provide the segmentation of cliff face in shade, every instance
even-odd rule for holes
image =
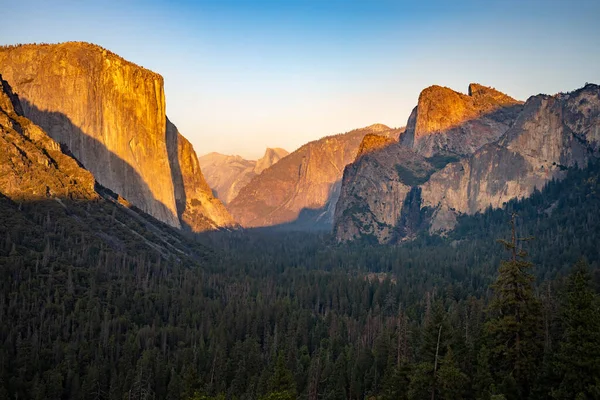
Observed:
[[[398,144],[392,144],[362,157],[346,169],[340,199],[336,210],[335,233],[338,240],[343,241],[367,237],[381,243],[385,243],[409,239],[425,228],[433,233],[442,233],[453,228],[458,215],[475,213],[489,207],[501,207],[507,200],[527,196],[553,178],[562,178],[565,168],[586,164],[590,159],[599,155],[600,131],[600,91],[598,85],[589,85],[569,94],[531,97],[524,105],[507,105],[492,112],[481,114],[483,119],[506,117],[503,123],[507,128],[498,138],[466,154],[448,152],[450,148],[468,151],[474,148],[472,140],[466,146],[457,141],[443,149],[421,144],[441,143],[427,140],[432,135],[448,136],[448,132],[462,132],[465,140],[475,137],[481,128],[484,137],[490,125],[470,116],[464,123],[454,126],[452,114],[445,120],[439,115],[431,122],[415,123],[416,113],[412,113],[406,133],[402,135]],[[444,110],[448,104],[448,100],[440,99],[442,105],[430,105],[427,109]],[[471,85],[470,94],[489,90],[483,87]],[[472,115],[459,104],[456,114]],[[505,103],[504,95],[492,92],[494,99]],[[413,135],[417,141],[407,142],[406,134]],[[451,126],[440,134],[440,129]],[[430,135],[422,132],[437,132]]]
[[[235,223],[221,202],[214,197],[202,174],[197,156],[190,142],[178,132],[177,128],[167,118],[167,126],[166,130],[168,154],[172,170],[176,204],[179,219],[184,228],[193,232],[197,232],[236,225]]]
[[[213,152],[200,157],[199,162],[207,182],[217,197],[226,204],[235,198],[241,189],[249,183],[255,176],[276,163],[282,158],[289,154],[286,150],[279,148],[267,148],[263,157],[258,160],[247,160],[239,156],[225,155]]]
[[[402,211],[404,200],[411,190],[411,185],[425,181],[434,168],[426,159],[407,147],[401,146],[394,142],[370,152],[360,155],[355,162],[348,165],[344,171],[340,197],[336,205],[334,221],[334,234],[339,241],[346,241],[366,237],[376,238],[378,242],[386,243],[394,240],[396,236],[395,229]]]
[[[29,45],[0,47],[0,71],[20,96],[24,115],[41,127],[54,139],[67,147],[83,166],[91,172],[99,183],[126,198],[135,206],[171,226],[181,227],[174,191],[182,189],[174,187],[172,170],[174,166],[170,164],[166,140],[167,121],[162,76],[133,64],[106,50],[91,44],[70,42],[56,45]]]
[[[377,133],[384,136],[397,137],[399,132],[383,125],[378,124],[335,136],[330,136],[308,143],[290,154],[271,167],[265,170],[241,190],[236,198],[227,206],[235,220],[245,227],[258,227],[288,224],[295,229],[331,229],[335,207],[339,194],[344,167],[354,160],[363,137],[370,133]]]
[[[514,122],[522,108],[521,103],[494,89],[477,84],[470,84],[467,95],[439,86],[431,86],[421,92],[417,105],[410,115],[406,129],[395,143],[374,138],[365,140],[364,145],[369,153],[357,158],[345,171],[340,198],[336,207],[334,232],[338,240],[345,241],[365,237],[384,243],[396,241],[416,233],[416,227],[424,225],[411,222],[408,230],[400,226],[415,212],[403,215],[403,209],[407,204],[421,198],[421,192],[415,192],[410,189],[425,183],[433,173],[448,164],[474,152],[486,144],[498,140]],[[414,210],[414,205],[408,204]]]
[[[494,89],[473,83],[469,85],[468,95],[462,94],[445,87],[437,86],[428,87],[421,92],[417,105],[408,120],[406,131],[400,138],[400,143],[413,149],[425,157],[430,157],[438,154],[469,155],[485,144],[495,141],[511,126],[522,107],[520,102]]]
[[[59,144],[47,136],[45,132],[22,115],[22,108],[18,99],[13,93],[8,83],[0,77],[0,193],[16,202],[52,199],[95,200],[99,197],[94,189],[95,181],[91,173],[80,167],[76,161],[62,152]]]

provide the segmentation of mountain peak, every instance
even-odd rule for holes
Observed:
[[[254,172],[259,175],[263,171],[271,166],[277,162],[282,158],[288,155],[290,153],[284,149],[280,148],[269,148],[267,147],[263,156],[263,157],[257,160],[256,164],[254,168]]]
[[[58,43],[31,43],[0,46],[0,52],[6,52],[24,57],[28,56],[38,58],[45,56],[49,56],[53,61],[69,58],[78,60],[82,69],[91,63],[100,59],[108,61],[108,66],[116,67],[127,66],[136,68],[144,79],[157,80],[162,86],[163,82],[163,77],[159,74],[123,58],[117,54],[99,45],[93,43],[81,41],[69,41]]]
[[[489,100],[492,100],[499,104],[511,104],[518,103],[518,101],[511,97],[499,91],[494,88],[485,86],[477,83],[470,83],[468,89],[468,95],[471,97],[485,98]]]
[[[273,154],[282,155],[281,157],[285,156],[286,155],[290,153],[286,150],[282,148],[275,147],[273,148],[267,147],[263,156],[263,158],[270,154]]]
[[[391,128],[383,124],[379,123],[375,123],[364,128],[364,129],[369,130],[373,132],[380,132],[387,131],[391,130]]]
[[[487,143],[494,140],[510,126],[516,111],[514,107],[522,103],[492,88],[475,83],[471,83],[468,88],[468,95],[453,90],[447,87],[436,85],[431,86],[423,90],[419,95],[418,104],[414,109],[408,121],[406,131],[400,138],[401,144],[411,147],[426,156],[431,156],[437,152],[447,152],[459,154],[471,153],[478,148]],[[485,129],[477,128],[486,125]]]

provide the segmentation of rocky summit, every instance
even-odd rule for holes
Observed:
[[[214,152],[204,155],[199,158],[200,165],[207,182],[212,189],[214,193],[223,203],[227,204],[236,197],[240,190],[250,182],[252,178],[259,174],[276,163],[282,158],[289,154],[286,150],[279,148],[267,148],[262,158],[255,160],[248,160],[236,155],[226,155]]]
[[[413,149],[427,158],[437,154],[446,154],[465,155],[473,152],[485,144],[497,140],[512,124],[522,108],[520,102],[494,89],[479,84],[471,83],[466,95],[445,87],[433,86],[424,89],[419,96],[418,104],[413,110],[408,120],[406,131],[400,138],[400,143]]]
[[[467,96],[436,86],[425,89],[419,97],[419,103],[409,118],[406,131],[397,143],[391,143],[359,158],[345,169],[340,198],[336,210],[334,232],[339,241],[368,238],[381,244],[409,239],[424,230],[442,234],[453,228],[459,215],[477,213],[489,207],[500,207],[510,199],[528,197],[536,188],[540,189],[550,180],[563,178],[568,167],[583,166],[600,154],[600,86],[591,84],[567,94],[533,96],[522,104],[495,90],[479,85],[471,84]]]
[[[178,134],[168,140],[167,130],[177,131],[167,120],[163,82],[160,75],[129,62],[101,47],[86,43],[71,42],[53,45],[27,45],[0,47],[0,72],[20,96],[24,115],[42,128],[55,140],[67,148],[87,170],[91,172],[99,183],[126,198],[135,206],[173,227],[185,227],[194,231],[232,225],[233,221],[224,208],[205,185],[191,146]]]
[[[331,229],[335,207],[339,196],[344,167],[355,159],[363,138],[368,134],[375,134],[396,139],[402,130],[390,128],[380,123],[341,134],[326,137],[309,143],[301,147],[255,177],[241,190],[236,198],[227,206],[232,215],[242,226],[249,227],[279,226],[283,228],[290,228],[307,230],[318,229]]]

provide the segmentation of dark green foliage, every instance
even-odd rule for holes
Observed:
[[[113,399],[143,398],[170,399],[358,399],[371,398],[394,399],[467,399],[511,399],[523,392],[524,380],[506,372],[503,357],[511,352],[486,335],[487,329],[502,320],[497,313],[521,310],[524,321],[541,321],[540,346],[527,347],[528,358],[539,360],[526,380],[533,398],[563,397],[567,391],[579,390],[592,399],[597,381],[597,292],[600,231],[597,165],[588,169],[572,171],[566,181],[553,183],[527,200],[511,202],[503,209],[461,219],[457,230],[448,239],[424,235],[402,246],[335,245],[328,234],[272,233],[267,231],[221,232],[200,237],[198,242],[136,217],[108,202],[67,204],[67,210],[56,201],[16,204],[0,196],[0,398]],[[503,278],[497,292],[490,290],[501,264],[502,250],[494,241],[511,233],[505,221],[514,210],[520,215],[517,231],[537,236],[528,246],[536,275],[520,281],[532,289],[521,294],[529,303],[501,302],[492,306],[492,294],[502,292]],[[568,268],[582,255],[590,261],[590,273],[569,281],[563,302],[559,297]],[[491,329],[498,335],[511,331]]]
[[[446,355],[442,361],[439,369],[436,374],[436,387],[439,392],[439,399],[452,400],[457,400],[465,398],[467,394],[468,377],[460,369],[454,358],[452,350],[448,349]]]
[[[600,298],[591,288],[591,280],[587,264],[583,261],[579,261],[575,266],[568,279],[565,294],[565,302],[561,319],[563,326],[563,331],[555,364],[560,384],[552,393],[552,397],[558,399],[577,399],[600,398]]]
[[[517,385],[517,398],[528,398],[535,377],[542,350],[542,333],[540,305],[533,292],[533,285],[534,277],[529,271],[534,265],[526,260],[527,253],[519,248],[520,242],[528,239],[516,238],[516,217],[514,213],[511,222],[512,229],[510,241],[500,240],[510,254],[510,260],[502,261],[499,271],[499,275],[492,287],[494,291],[494,296],[490,304],[491,318],[486,327],[489,339],[491,353],[494,366],[493,370],[498,379],[503,380],[510,376],[514,379]]]
[[[267,400],[291,400],[296,398],[296,385],[292,373],[285,364],[285,358],[283,352],[280,351],[276,362],[273,374],[269,381],[269,394],[261,398]]]
[[[460,159],[460,157],[450,154],[438,154],[431,157],[427,158],[427,161],[437,170],[444,168],[447,164],[461,160]]]
[[[415,169],[411,169],[398,163],[395,167],[399,178],[401,182],[408,186],[417,186],[427,181],[431,173],[427,170],[417,168]]]

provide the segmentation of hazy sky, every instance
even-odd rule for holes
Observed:
[[[435,83],[465,92],[470,81],[494,87],[523,101],[532,94],[574,90],[588,82],[600,83],[600,0],[532,1],[523,0],[431,1],[276,0],[236,1],[117,1],[1,0],[0,42],[4,44],[34,42],[86,41],[96,43],[132,61],[164,76],[168,116],[191,141],[199,155],[212,151],[258,158],[266,146],[287,148],[290,152],[309,140],[377,123],[403,127],[422,89]]]

